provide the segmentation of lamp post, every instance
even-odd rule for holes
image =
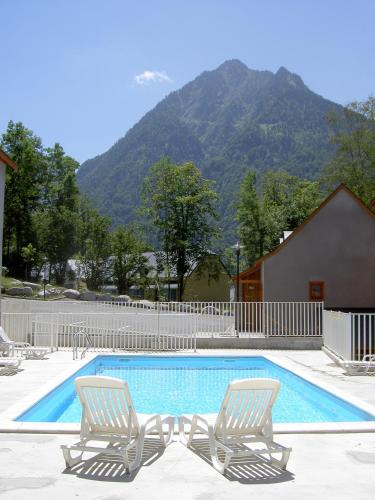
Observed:
[[[77,259],[76,263],[77,275],[77,289],[79,292],[80,286],[81,270],[80,260],[79,262]]]
[[[43,285],[43,299],[46,300],[46,285],[48,282],[46,270],[46,265],[48,260],[47,256],[44,256],[43,261],[44,262],[43,269],[43,281],[42,279]]]
[[[243,246],[239,244],[239,242],[236,243],[236,244],[231,247],[235,250],[236,258],[236,290],[235,301],[238,302],[240,301],[240,295],[239,290],[240,292],[239,278],[240,270],[239,272],[240,258],[241,248],[243,248]]]
[[[239,313],[240,291],[240,287],[239,278],[240,270],[239,272],[240,258],[240,254],[242,246],[237,242],[236,244],[231,247],[235,250],[236,258],[236,284],[235,307],[235,330],[237,334],[237,338],[239,335]]]
[[[46,285],[48,281],[44,276],[43,281],[43,297],[45,301],[46,299]]]

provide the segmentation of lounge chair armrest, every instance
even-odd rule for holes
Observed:
[[[214,435],[214,425],[201,415],[196,414],[194,415],[183,415],[179,417],[178,421],[180,440],[183,444],[189,447],[197,431],[202,432],[210,437]],[[190,429],[185,432],[185,424],[190,425]]]
[[[212,423],[208,419],[203,416],[198,414],[193,414],[195,415],[183,415],[178,418],[180,419],[186,423],[190,424],[194,422],[197,423],[201,422],[202,423],[207,427]],[[217,416],[216,414],[212,416],[214,416],[214,420],[216,420]]]
[[[155,423],[158,419],[159,417],[161,420],[161,416],[158,414],[152,414],[150,415],[142,415],[143,418],[141,420],[140,425],[144,427],[145,429],[151,422],[155,421]]]
[[[210,425],[209,421],[207,419],[200,415],[197,414],[193,416],[193,421],[195,421],[197,423],[202,423],[208,428]]]
[[[12,342],[13,346],[16,348],[26,348],[31,347],[30,343],[24,342]]]

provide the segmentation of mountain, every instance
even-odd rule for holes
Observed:
[[[150,166],[166,155],[178,163],[193,160],[202,171],[204,176],[216,181],[216,189],[220,194],[219,210],[225,232],[235,239],[235,230],[233,202],[239,189],[239,185],[246,171],[251,168],[261,173],[267,170],[283,170],[302,177],[315,178],[334,153],[333,146],[329,144],[329,130],[325,116],[330,111],[340,111],[340,106],[312,92],[303,82],[299,76],[282,67],[276,72],[252,70],[236,59],[225,62],[213,71],[206,71],[179,90],[172,92],[147,114],[105,153],[83,163],[78,172],[77,178],[80,189],[90,197],[101,213],[111,215],[114,224],[127,223],[135,219],[135,211],[139,205],[140,188]]]

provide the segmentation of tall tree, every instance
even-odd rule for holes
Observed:
[[[64,150],[58,143],[46,150],[47,171],[41,208],[35,215],[35,220],[40,248],[47,257],[51,267],[54,279],[59,285],[64,283],[67,261],[77,250],[77,242],[79,226],[78,211],[79,192],[76,183],[75,172],[79,165],[74,159],[65,155]]]
[[[217,195],[213,189],[211,181],[204,179],[199,169],[193,163],[186,163],[182,165],[174,165],[169,158],[164,158],[152,166],[143,186],[143,202],[144,210],[157,231],[160,247],[166,255],[170,264],[176,271],[178,281],[179,301],[183,300],[186,275],[193,265],[208,252],[211,240],[216,233],[214,226],[214,221],[217,217],[215,206],[217,199]]]
[[[284,230],[295,230],[319,204],[321,200],[318,182],[300,179],[284,172],[274,172],[270,171],[265,174],[258,190],[255,172],[249,171],[241,184],[237,214],[240,240],[244,246],[244,252],[249,265],[267,252],[272,251],[278,244]]]
[[[8,267],[11,275],[24,276],[26,265],[22,255],[22,249],[30,243],[34,246],[36,237],[33,230],[32,219],[32,214],[39,207],[42,188],[47,169],[43,148],[40,138],[35,135],[21,123],[10,121],[8,127],[1,140],[1,147],[17,164],[18,170],[7,169],[4,214],[4,265]]]
[[[111,233],[112,263],[112,269],[114,281],[118,288],[119,294],[127,294],[129,289],[145,271],[147,260],[143,254],[146,249],[145,243],[137,235],[138,231],[132,227],[127,228],[123,226],[120,226]]]
[[[326,167],[321,177],[321,182],[327,192],[331,191],[340,183],[344,183],[358,196],[367,203],[375,197],[375,96],[370,96],[365,102],[354,102],[348,105],[341,114],[330,114],[329,121],[335,132],[331,140],[337,147],[336,154],[333,159]]]
[[[267,231],[267,242],[266,244],[268,251],[278,244],[279,238],[284,230],[293,230],[301,224],[308,216],[321,202],[321,196],[318,182],[306,180],[289,174],[285,172],[275,172],[269,171],[264,176],[262,182],[262,192],[263,206],[266,219]]]
[[[18,276],[29,275],[31,268],[41,261],[42,255],[48,257],[55,280],[63,284],[67,259],[76,251],[76,237],[78,202],[79,193],[76,183],[75,172],[79,165],[75,160],[65,155],[63,148],[58,143],[51,148],[44,148],[40,139],[36,136],[21,123],[15,123],[11,121],[2,137],[1,146],[16,162],[19,168],[15,171],[8,171],[6,183],[4,238],[4,261],[10,269],[11,273]]]
[[[93,290],[98,290],[100,287],[110,275],[110,260],[111,250],[109,229],[111,222],[110,217],[101,216],[91,205],[86,199],[81,199],[79,209],[79,228],[78,232],[79,246],[79,251],[78,258],[88,287]]]
[[[240,239],[244,247],[244,251],[248,264],[253,264],[255,260],[262,256],[264,252],[266,229],[265,219],[263,209],[262,200],[258,196],[256,186],[256,175],[255,171],[249,171],[245,176],[240,186],[239,201],[237,211],[238,230]]]

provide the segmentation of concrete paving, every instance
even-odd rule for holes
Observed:
[[[221,476],[209,464],[206,441],[200,439],[192,452],[177,442],[172,443],[164,452],[154,440],[148,440],[143,458],[143,466],[134,474],[127,476],[121,463],[106,457],[94,456],[71,470],[66,471],[59,444],[74,442],[78,436],[46,434],[0,434],[0,498],[8,500],[29,498],[42,500],[51,498],[109,500],[143,500],[154,499],[205,500],[244,499],[250,495],[258,499],[321,499],[332,498],[366,500],[374,498],[375,484],[375,433],[323,434],[282,434],[276,436],[276,441],[293,448],[287,471],[283,472],[263,461],[239,461],[230,466],[225,476]],[[348,377],[321,351],[273,351],[268,353],[288,360],[301,370],[369,403],[375,404],[375,376]],[[48,361],[25,361],[23,371],[12,377],[0,377],[0,412],[63,371],[72,366],[71,353],[59,352],[51,355]]]

